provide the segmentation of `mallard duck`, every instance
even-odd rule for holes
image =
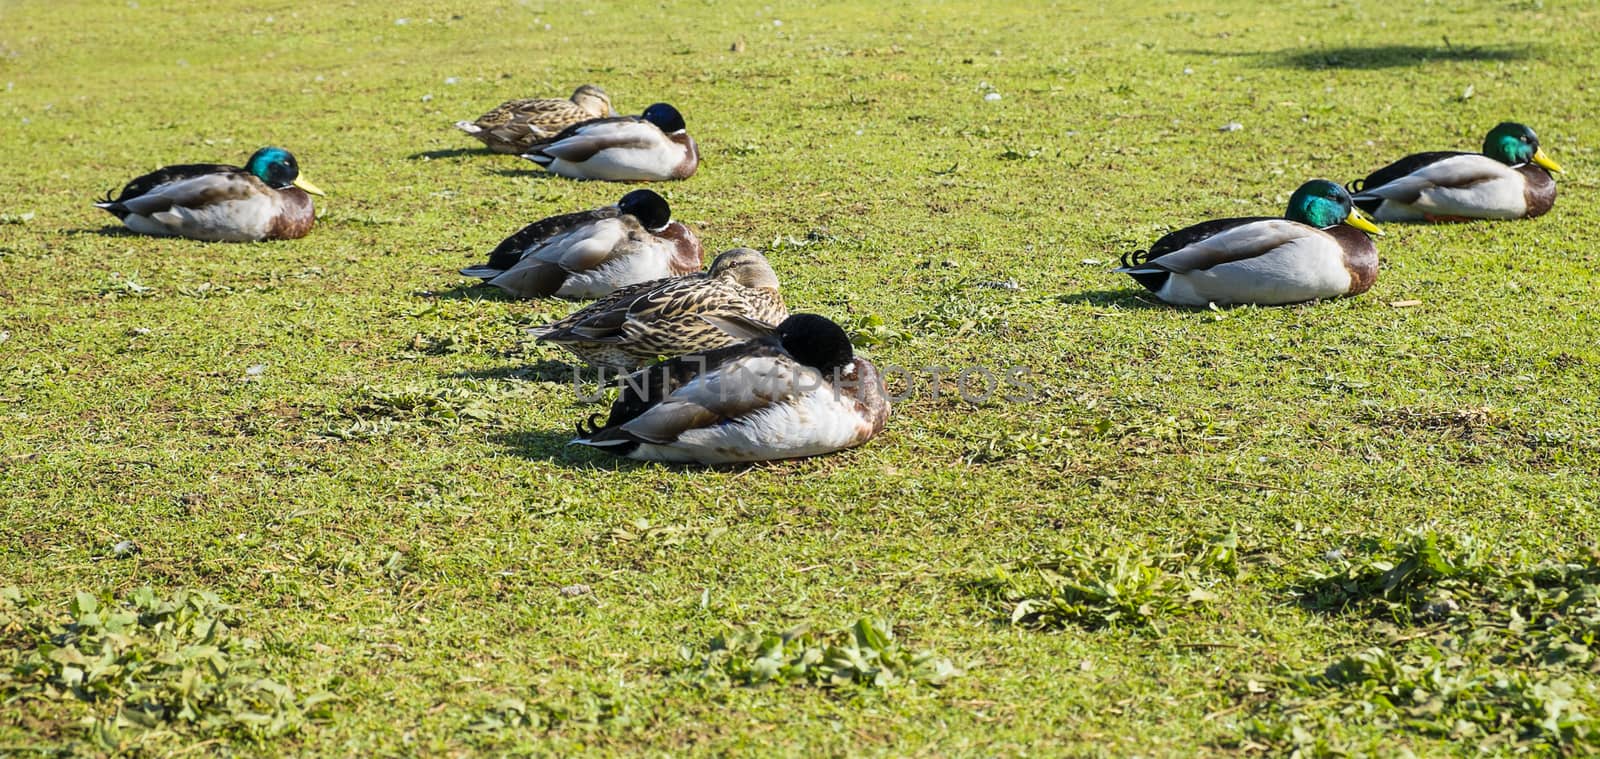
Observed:
[[[738,342],[738,338],[714,326],[702,316],[743,317],[776,324],[788,315],[774,270],[761,253],[744,247],[724,252],[717,257],[706,274],[654,281],[625,287],[559,321],[529,330],[541,342],[554,342],[593,366],[631,371],[664,355],[669,357],[704,351]]]
[[[1485,138],[1481,154],[1458,152],[1429,152],[1410,155],[1348,185],[1356,204],[1379,221],[1445,221],[1534,218],[1551,210],[1558,190],[1550,172],[1562,172],[1561,167],[1544,153],[1533,130],[1521,124],[1506,121],[1496,126]]]
[[[523,99],[508,101],[484,114],[475,121],[457,121],[455,126],[481,141],[493,152],[518,155],[528,152],[572,124],[616,115],[608,94],[598,86],[587,84],[578,88],[569,99]]]
[[[656,103],[647,108],[641,116],[598,119],[570,126],[544,144],[521,156],[556,174],[570,178],[618,181],[660,181],[686,179],[695,173],[699,160],[698,146],[688,134],[681,114],[672,106],[665,103]]]
[[[215,164],[192,164],[168,166],[130,181],[114,200],[109,192],[104,200],[94,204],[119,218],[128,229],[143,234],[186,237],[199,240],[235,242],[301,238],[307,234],[314,222],[314,208],[309,194],[324,195],[322,191],[300,174],[296,158],[285,149],[265,146],[254,153],[244,167]]]
[[[667,201],[652,190],[641,189],[627,193],[613,206],[550,217],[529,225],[496,246],[486,264],[460,270],[463,275],[480,278],[520,298],[558,297],[572,299],[602,298],[624,286],[698,272],[704,260],[700,241],[688,227],[672,219]]]
[[[1366,233],[1383,234],[1353,204],[1347,191],[1331,181],[1317,179],[1305,183],[1290,197],[1286,218],[1262,217],[1238,218],[1208,221],[1169,233],[1156,241],[1149,250],[1124,255],[1118,272],[1126,273],[1167,303],[1192,306],[1243,304],[1276,305],[1359,294],[1372,287],[1379,263],[1375,246]]]
[[[836,323],[815,314],[795,314],[776,327],[741,318],[706,317],[722,328],[751,339],[737,344],[659,363],[623,380],[622,389],[603,427],[592,418],[573,442],[635,459],[711,465],[806,457],[858,446],[882,431],[890,406],[880,375],[870,361],[854,355],[848,336]]]

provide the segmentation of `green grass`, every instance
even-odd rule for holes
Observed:
[[[1034,4],[478,3],[449,15],[436,3],[44,3],[0,5],[0,588],[0,702],[0,753],[354,755],[576,754],[887,755],[1173,755],[1345,750],[1355,754],[1600,751],[1600,684],[1594,661],[1600,386],[1596,88],[1600,10],[1580,3],[1136,2],[1039,8]],[[520,332],[571,307],[505,301],[454,274],[528,220],[612,201],[627,187],[551,179],[448,128],[511,96],[559,95],[592,80],[627,113],[664,99],[680,107],[706,155],[699,176],[661,189],[714,251],[743,244],[769,251],[790,303],[868,329],[879,365],[1032,367],[1037,399],[973,405],[920,388],[869,446],[832,457],[719,472],[632,465],[563,446],[575,422],[600,408],[576,402],[552,349],[527,343]],[[1362,298],[1300,307],[1195,311],[1156,307],[1113,267],[1117,254],[1205,217],[1276,213],[1304,178],[1350,179],[1413,149],[1475,149],[1490,126],[1509,117],[1532,125],[1567,171],[1554,212],[1533,222],[1388,228],[1377,285]],[[112,235],[92,199],[159,164],[242,160],[263,143],[287,146],[328,194],[311,237],[281,244],[229,245]],[[742,674],[848,648],[861,658],[848,677],[797,674],[774,683]],[[869,617],[893,632],[892,648],[849,648],[851,626]],[[961,673],[938,682],[905,674],[906,662],[946,661]],[[130,623],[122,602],[191,610]],[[764,642],[805,622],[814,633],[768,651]],[[227,623],[212,643],[185,613]],[[67,667],[108,679],[73,689]]]

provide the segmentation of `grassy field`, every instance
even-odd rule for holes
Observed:
[[[677,4],[439,3],[9,2],[0,11],[0,589],[0,754],[285,755],[1059,755],[1592,753],[1600,750],[1600,481],[1600,260],[1596,254],[1600,7],[1560,2],[1277,2]],[[604,85],[624,113],[663,99],[681,108],[706,157],[696,177],[661,189],[713,252],[742,244],[768,251],[792,305],[847,323],[880,366],[1031,367],[1034,399],[964,403],[947,375],[937,398],[925,373],[875,442],[835,457],[722,471],[635,465],[564,445],[574,422],[603,407],[578,401],[559,353],[521,335],[571,304],[512,302],[453,273],[531,219],[613,201],[628,187],[553,179],[519,158],[491,155],[448,126],[513,96],[562,96],[584,81]],[[1114,268],[1117,255],[1205,217],[1278,214],[1292,189],[1314,175],[1345,181],[1414,149],[1472,149],[1503,119],[1531,124],[1566,171],[1554,212],[1534,222],[1387,228],[1378,283],[1362,298],[1300,307],[1198,311],[1159,307]],[[232,246],[119,235],[91,200],[162,163],[241,161],[263,144],[287,146],[327,195],[308,239]],[[807,622],[809,634],[760,642]]]

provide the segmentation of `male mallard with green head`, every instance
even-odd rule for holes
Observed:
[[[1124,255],[1118,272],[1128,274],[1166,303],[1193,306],[1244,304],[1277,305],[1359,294],[1372,287],[1378,268],[1377,249],[1366,233],[1382,233],[1355,208],[1347,191],[1331,181],[1319,179],[1306,182],[1291,196],[1285,218],[1259,217],[1213,220],[1178,230],[1159,238],[1149,250]]]
[[[1431,152],[1409,155],[1349,185],[1356,205],[1374,216],[1377,221],[1444,221],[1533,218],[1550,211],[1556,198],[1556,184],[1550,172],[1562,172],[1561,166],[1543,152],[1536,134],[1527,125],[1504,121],[1487,134],[1481,154],[1458,152]]]
[[[309,194],[325,194],[301,174],[294,156],[280,147],[263,147],[254,153],[244,167],[215,164],[192,164],[168,166],[130,181],[115,200],[110,195],[94,205],[118,217],[128,229],[144,234],[183,237],[200,240],[236,242],[299,238],[307,234],[314,221],[314,207]]]

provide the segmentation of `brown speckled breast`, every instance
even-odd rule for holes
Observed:
[[[1526,206],[1525,218],[1535,218],[1548,212],[1553,206],[1557,192],[1556,183],[1548,171],[1542,167],[1530,163],[1520,166],[1517,170],[1526,180],[1525,198]]]
[[[1364,232],[1346,224],[1339,224],[1324,230],[1334,238],[1344,251],[1344,264],[1351,277],[1351,287],[1345,295],[1352,296],[1366,292],[1374,283],[1378,272],[1379,262],[1376,246],[1370,237]]]
[[[295,239],[303,237],[309,232],[314,222],[314,209],[311,195],[296,187],[291,187],[277,191],[280,197],[281,208],[267,234],[266,239]]]

